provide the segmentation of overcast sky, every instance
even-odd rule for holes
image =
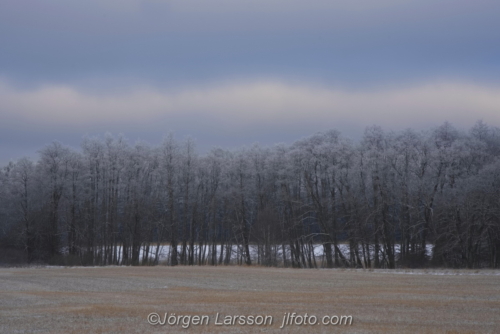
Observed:
[[[304,136],[332,128],[339,129],[346,137],[359,138],[366,126],[377,124],[388,130],[429,128],[447,121],[460,128],[470,128],[479,118],[491,125],[500,127],[500,0],[227,0],[1,0],[0,5],[0,164],[26,155],[36,157],[36,151],[55,140],[77,148],[84,136],[123,133],[133,143],[139,138],[158,145],[165,133],[174,131],[178,140],[189,134],[196,139],[200,152],[214,146],[232,148],[257,142],[267,145],[280,142],[289,143]]]

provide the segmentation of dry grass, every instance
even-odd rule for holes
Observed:
[[[500,274],[494,271],[479,272],[467,271],[428,271],[394,272],[351,270],[301,270],[249,267],[158,267],[51,268],[0,268],[0,333],[248,333],[252,332],[325,333],[500,333]],[[290,326],[283,330],[279,329],[285,312],[314,315],[321,319],[325,315],[352,315],[353,323],[351,327],[313,326]],[[188,330],[178,326],[150,326],[147,321],[147,315],[152,312],[162,314],[166,312],[187,315],[210,315],[210,326],[191,326]],[[222,315],[271,315],[275,318],[272,326],[215,326],[214,321],[217,311]]]

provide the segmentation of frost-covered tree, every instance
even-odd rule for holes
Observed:
[[[410,129],[399,132],[387,132],[376,126],[367,128],[361,141],[357,143],[348,140],[335,130],[315,134],[289,145],[282,144],[271,147],[254,146],[232,151],[216,148],[203,155],[197,155],[193,139],[177,142],[171,133],[157,148],[142,142],[130,146],[123,137],[85,138],[80,152],[54,142],[42,149],[38,160],[21,159],[2,168],[0,175],[0,238],[3,244],[18,248],[29,262],[37,260],[86,265],[131,264],[159,264],[163,246],[170,251],[163,261],[168,265],[223,264],[230,263],[301,267],[380,267],[393,268],[400,266],[498,267],[500,250],[500,166],[500,130],[479,121],[468,131],[457,130],[449,122],[428,131],[417,132]]]

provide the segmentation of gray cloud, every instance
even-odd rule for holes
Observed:
[[[74,85],[101,86],[103,82],[120,81],[124,78],[130,81],[163,86],[198,83],[210,83],[216,80],[246,80],[257,77],[275,77],[281,80],[295,79],[347,86],[375,86],[381,83],[410,82],[443,78],[494,82],[499,83],[500,67],[497,60],[500,56],[500,25],[497,15],[500,10],[500,2],[481,0],[472,2],[463,0],[385,1],[358,0],[354,1],[244,0],[240,1],[224,0],[205,1],[199,0],[166,1],[110,0],[71,1],[53,0],[24,2],[4,0],[0,12],[0,75],[22,86],[31,86],[49,82]]]
[[[198,137],[208,146],[214,144],[287,141],[327,128],[337,128],[349,133],[359,133],[366,125],[379,124],[387,128],[424,127],[449,120],[459,126],[469,126],[479,118],[499,127],[500,47],[499,22],[500,2],[488,0],[380,0],[314,0],[310,1],[294,0],[150,0],[28,1],[4,0],[0,6],[0,112],[0,160],[17,152],[35,151],[43,143],[56,139],[77,146],[84,133],[124,132],[133,138],[156,139],[169,130]]]
[[[500,7],[497,1],[485,0],[470,1],[464,0],[382,0],[378,1],[366,0],[313,0],[305,2],[300,0],[214,0],[210,1],[198,0],[90,0],[82,2],[55,0],[21,2],[13,0],[4,0],[0,16],[4,22],[15,26],[34,27],[44,29],[63,29],[75,32],[122,34],[152,32],[160,30],[166,32],[170,29],[192,31],[200,29],[219,30],[226,32],[240,30],[299,29],[351,28],[356,29],[371,26],[385,26],[395,24],[407,26],[417,23],[420,29],[438,25],[445,28],[451,24],[461,24],[473,30],[482,29],[489,24],[496,24],[494,18]]]
[[[437,123],[449,120],[464,126],[480,118],[500,127],[500,88],[463,83],[444,82],[428,83],[405,88],[390,88],[362,91],[350,91],[326,87],[261,80],[248,83],[230,83],[200,87],[187,87],[181,90],[162,90],[152,87],[139,87],[124,93],[90,94],[68,86],[43,86],[33,90],[18,90],[5,83],[0,85],[1,113],[4,126],[12,122],[24,122],[33,126],[76,128],[91,125],[150,125],[159,120],[174,120],[188,123],[192,119],[203,117],[217,121],[223,129],[229,127],[241,129],[264,124],[269,126],[292,127],[298,124],[311,124],[317,127],[327,124],[350,123],[366,126],[375,123],[389,127],[404,127],[417,124]]]

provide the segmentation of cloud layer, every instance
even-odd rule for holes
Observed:
[[[153,139],[172,129],[181,135],[190,134],[200,139],[207,146],[220,145],[226,147],[259,141],[267,144],[282,141],[290,141],[320,130],[335,128],[352,137],[359,136],[365,126],[377,124],[389,129],[430,127],[447,120],[460,127],[467,127],[479,119],[499,127],[500,60],[500,2],[495,0],[310,0],[98,0],[78,1],[56,0],[2,0],[0,15],[0,162],[37,150],[54,139],[77,147],[83,135],[122,132],[134,138]]]
[[[289,84],[281,82],[261,80],[249,83],[230,83],[204,87],[194,87],[171,91],[148,87],[131,88],[127,93],[109,93],[93,94],[68,86],[44,86],[30,90],[15,89],[4,82],[0,86],[2,127],[23,123],[30,127],[82,129],[82,127],[101,125],[107,127],[140,125],[149,126],[154,130],[163,121],[173,123],[180,122],[187,124],[202,119],[209,119],[220,125],[219,131],[229,128],[251,131],[260,126],[286,128],[294,128],[307,125],[320,129],[338,124],[355,124],[360,127],[376,124],[391,128],[401,128],[413,126],[421,127],[446,121],[450,121],[459,126],[468,126],[480,118],[493,125],[500,126],[500,88],[463,83],[442,82],[421,84],[410,87],[355,91],[301,84]]]
[[[375,86],[381,83],[431,81],[437,77],[470,81],[486,81],[499,83],[500,31],[500,2],[489,0],[379,0],[314,0],[310,1],[290,0],[145,0],[33,1],[3,0],[0,15],[0,76],[26,85],[52,83],[73,85],[90,79],[111,80],[124,77],[154,85],[204,84],[219,80],[245,80],[262,77],[274,77],[284,80],[293,79],[354,87],[364,83]]]

